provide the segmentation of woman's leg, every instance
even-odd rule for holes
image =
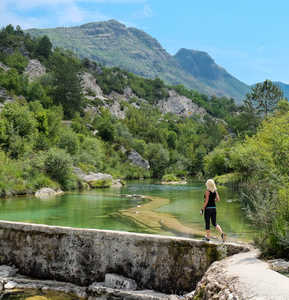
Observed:
[[[208,210],[206,209],[205,208],[204,216],[205,222],[206,236],[209,240],[210,238],[210,215]]]
[[[212,215],[212,223],[221,234],[222,240],[225,241],[225,235],[220,225],[218,224],[216,224],[216,210],[214,210],[214,213]]]

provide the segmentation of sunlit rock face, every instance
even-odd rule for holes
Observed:
[[[176,91],[170,89],[169,93],[169,97],[166,99],[162,100],[158,102],[158,107],[162,113],[171,113],[175,114],[179,116],[188,117],[198,116],[202,119],[206,114],[206,110],[198,106],[197,104],[193,103],[191,99],[187,98],[184,96],[179,95]]]
[[[28,79],[30,82],[33,81],[46,74],[46,70],[45,66],[44,66],[40,63],[41,62],[35,59],[31,59],[33,60],[29,60],[29,62],[24,72],[28,77]]]

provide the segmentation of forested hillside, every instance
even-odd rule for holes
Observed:
[[[243,118],[247,118],[244,108],[237,107],[231,99],[214,97],[210,98],[180,86],[169,87],[159,79],[145,79],[116,68],[107,68],[92,62],[87,59],[79,60],[69,52],[58,49],[52,50],[52,45],[48,37],[33,39],[18,27],[8,26],[0,31],[1,65],[0,72],[1,98],[2,103],[0,131],[2,169],[1,174],[1,194],[24,193],[45,186],[60,186],[65,189],[77,188],[79,184],[72,172],[72,167],[79,167],[86,171],[95,171],[108,172],[115,176],[125,178],[161,177],[165,174],[170,173],[180,176],[188,176],[203,173],[203,157],[217,146],[224,137],[230,135],[242,135],[246,132],[252,133],[255,129],[244,128]],[[163,105],[177,99],[184,101],[186,106],[202,110],[202,115],[187,110],[187,115],[180,113],[162,113],[157,106],[162,101]],[[149,162],[150,169],[144,169],[131,163],[128,159],[128,153],[133,149]],[[44,70],[42,74],[33,76],[29,70],[37,61]],[[64,119],[72,122],[63,122]]]

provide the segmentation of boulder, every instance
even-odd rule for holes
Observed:
[[[105,274],[105,281],[104,285],[111,288],[125,290],[135,290],[137,289],[137,285],[135,281],[132,279],[126,278],[126,277],[115,274]]]
[[[149,162],[142,157],[137,151],[133,150],[131,150],[128,154],[128,158],[132,164],[133,164],[140,167],[148,170],[150,167]]]
[[[46,68],[40,63],[41,62],[35,59],[31,59],[33,60],[29,60],[29,62],[24,72],[28,77],[28,79],[30,82],[42,76],[46,73]]]
[[[268,262],[271,267],[272,270],[282,273],[289,273],[289,261],[285,261],[284,259],[276,259],[272,260],[269,260]]]
[[[0,62],[0,69],[4,70],[6,73],[10,68],[5,65],[4,64]]]
[[[6,89],[0,88],[0,112],[6,103],[15,101],[15,100],[12,96],[11,97],[8,93]]]
[[[97,85],[96,80],[93,75],[87,72],[83,72],[81,75],[82,87],[84,91],[85,96],[91,98],[97,98],[103,100],[107,99],[103,96],[103,93],[100,87]]]
[[[112,183],[111,187],[121,188],[122,187],[125,185],[124,181],[120,179],[115,179],[117,180],[113,180]]]
[[[35,196],[38,198],[44,199],[46,198],[55,197],[55,196],[63,193],[64,192],[60,190],[56,190],[56,191],[51,188],[47,187],[43,187],[45,188],[41,188],[40,190],[36,191]]]
[[[74,167],[74,172],[78,178],[79,179],[84,182],[88,183],[91,188],[102,188],[109,187],[112,185],[113,181],[113,179],[111,175],[109,174],[101,173],[97,173],[91,172],[88,174],[85,173],[79,168]]]
[[[17,283],[13,281],[8,281],[4,286],[5,289],[14,289],[17,285]]]
[[[0,277],[13,277],[17,272],[19,270],[10,266],[5,265],[1,265],[0,268]]]

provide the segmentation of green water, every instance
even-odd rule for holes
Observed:
[[[204,223],[203,218],[198,214],[203,201],[204,185],[197,182],[186,185],[164,185],[145,182],[129,182],[126,186],[120,189],[114,188],[90,191],[83,193],[68,193],[49,200],[41,200],[34,197],[19,197],[8,199],[2,199],[0,202],[0,219],[4,220],[74,227],[83,228],[91,228],[150,233],[150,229],[145,229],[138,227],[135,223],[128,219],[118,217],[114,214],[120,210],[140,205],[146,201],[141,199],[124,197],[123,194],[138,194],[162,197],[170,200],[170,204],[160,207],[157,211],[171,214],[177,218],[181,223],[189,227],[204,229]],[[253,229],[246,218],[237,201],[237,195],[229,191],[220,191],[221,202],[217,204],[217,221],[232,239],[249,240],[252,235]],[[182,235],[180,232],[175,235]]]

